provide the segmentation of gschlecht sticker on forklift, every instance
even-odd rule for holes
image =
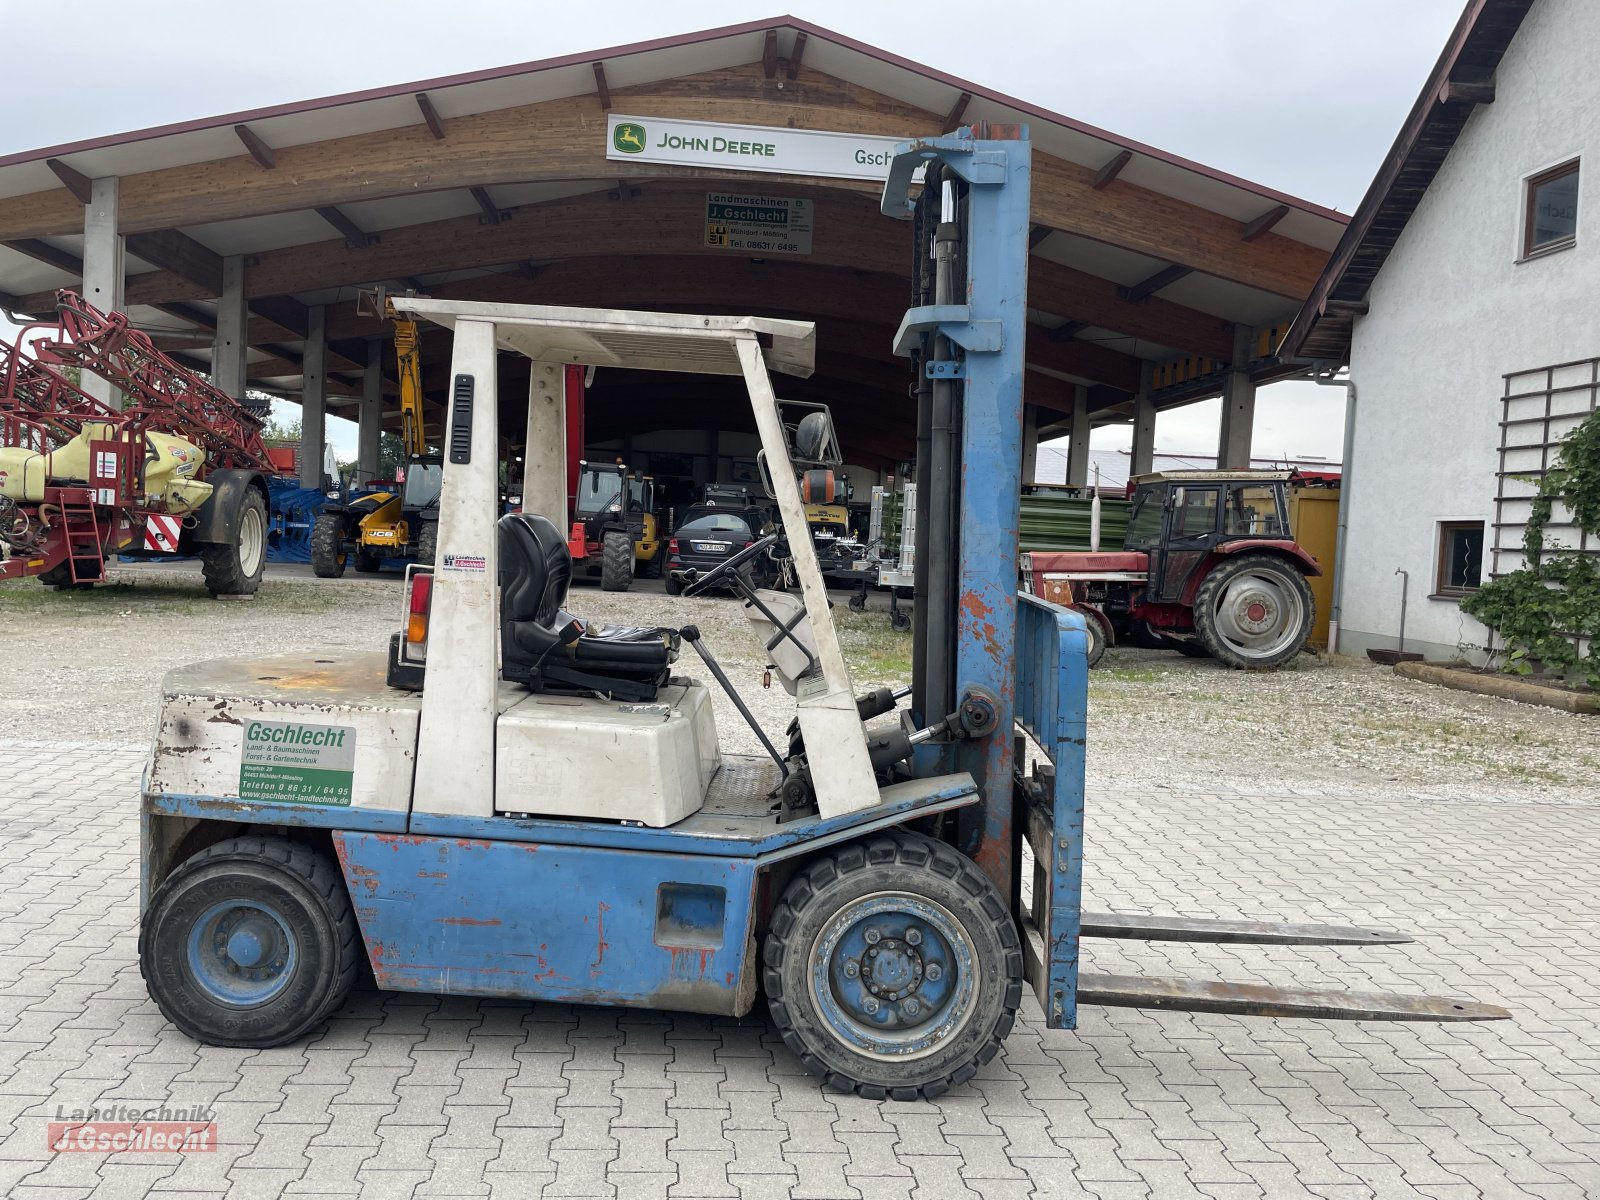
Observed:
[[[238,797],[243,800],[346,806],[351,804],[356,735],[355,728],[272,721],[249,721],[244,732]]]

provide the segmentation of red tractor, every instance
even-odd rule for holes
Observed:
[[[1287,485],[1292,472],[1192,470],[1147,475],[1135,478],[1123,550],[1116,552],[1033,552],[1022,555],[1023,589],[1084,613],[1090,626],[1090,665],[1114,642],[1173,647],[1193,657],[1210,657],[1239,669],[1267,669],[1292,660],[1305,646],[1315,623],[1315,602],[1306,577],[1322,574],[1320,564],[1290,536],[1287,515]]]

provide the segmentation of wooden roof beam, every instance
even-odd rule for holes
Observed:
[[[1130,302],[1138,303],[1148,299],[1158,292],[1193,273],[1192,268],[1176,265],[1172,265],[1154,274],[1126,289],[1125,296]]]
[[[1439,102],[1444,105],[1469,105],[1492,104],[1495,99],[1495,84],[1492,78],[1484,80],[1449,79],[1441,86],[1438,95]]]
[[[769,80],[775,77],[778,67],[778,35],[775,29],[766,30],[763,46],[762,63],[764,75]]]
[[[1034,225],[1030,228],[1029,237],[1029,247],[1030,251],[1036,248],[1055,231],[1045,225]]]
[[[50,158],[45,161],[47,166],[81,204],[90,204],[92,197],[92,181],[89,176],[79,171],[57,158]]]
[[[234,128],[235,133],[250,155],[262,169],[271,170],[276,168],[276,158],[274,150],[269,146],[246,124],[236,124]]]
[[[127,252],[161,270],[169,271],[200,286],[212,297],[221,294],[223,268],[222,257],[203,244],[176,229],[126,235],[125,242]]]
[[[612,106],[611,96],[603,62],[595,61],[592,65],[598,95],[602,111],[609,111]]]
[[[27,238],[13,240],[0,243],[12,250],[80,278],[82,271],[82,261],[79,256],[40,239]]]
[[[441,117],[429,96],[425,93],[417,93],[415,98],[418,108],[429,131],[433,138],[441,141],[446,138],[446,130]]]
[[[800,73],[804,52],[809,36],[803,31],[798,31],[792,50],[786,65],[785,73],[788,79],[792,81],[797,80]]]
[[[344,236],[346,246],[352,249],[364,249],[377,244],[380,240],[377,235],[367,233],[337,207],[333,206],[323,206],[315,209],[318,216]]]
[[[1241,225],[1241,240],[1247,243],[1253,242],[1271,230],[1289,214],[1290,210],[1287,205],[1280,205]]]
[[[503,221],[509,219],[512,214],[496,205],[485,187],[475,186],[468,190],[480,209],[479,224],[499,225]]]
[[[1133,155],[1132,151],[1123,150],[1112,158],[1096,171],[1091,185],[1094,190],[1101,191],[1108,187],[1121,173],[1127,165],[1131,162]]]
[[[949,132],[959,127],[961,121],[972,98],[971,92],[961,91],[953,103],[942,123],[942,132]]]

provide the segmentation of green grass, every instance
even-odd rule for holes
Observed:
[[[872,681],[910,683],[911,679],[913,640],[910,632],[895,632],[890,626],[888,614],[881,612],[856,613],[847,609],[834,608],[833,617],[843,651],[853,674]]]

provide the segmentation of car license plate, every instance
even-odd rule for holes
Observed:
[[[726,554],[731,544],[726,542],[694,542],[693,547],[696,552],[712,554]]]

